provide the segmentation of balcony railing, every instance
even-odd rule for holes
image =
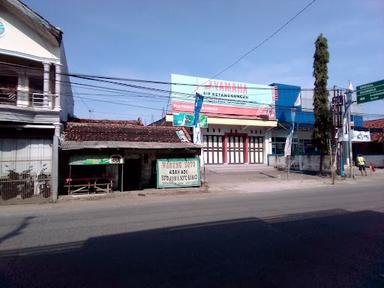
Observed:
[[[52,94],[42,93],[30,93],[22,91],[18,91],[15,89],[4,88],[0,88],[0,105],[10,105],[24,107],[28,107],[51,110],[55,107],[55,103],[56,95]]]
[[[31,96],[31,106],[35,108],[48,108],[52,109],[53,107],[54,96],[50,94],[36,93],[32,93]]]
[[[4,88],[0,88],[0,104],[11,105],[16,105],[17,103],[17,90],[15,89]]]

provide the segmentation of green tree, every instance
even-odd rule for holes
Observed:
[[[324,156],[327,152],[330,126],[330,115],[328,102],[329,94],[327,89],[328,71],[329,54],[327,40],[321,33],[316,40],[315,45],[315,50],[313,68],[313,75],[315,79],[314,86],[314,92],[313,101],[315,122],[314,123],[314,129],[312,135],[312,144],[317,148],[320,153],[320,174],[323,174],[323,162]]]

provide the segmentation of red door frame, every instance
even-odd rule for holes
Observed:
[[[223,156],[224,164],[228,164],[228,151],[227,147],[228,141],[228,137],[232,136],[241,137],[242,137],[243,141],[243,146],[244,150],[243,154],[244,158],[244,162],[245,164],[249,164],[249,160],[248,145],[249,145],[248,134],[246,133],[224,133],[223,142]]]

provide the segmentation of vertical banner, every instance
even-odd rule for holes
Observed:
[[[200,113],[202,106],[204,98],[204,96],[198,93],[196,93],[195,103],[194,110],[194,114],[193,133],[193,140],[194,144],[198,144],[200,145],[202,144],[201,137],[201,132],[199,120]]]
[[[204,96],[198,93],[197,92],[195,98],[194,115],[194,121],[193,126],[195,126],[196,127],[199,122],[199,117],[203,102],[204,98]]]
[[[201,137],[201,130],[199,124],[199,122],[197,126],[193,126],[193,143],[196,144],[200,145],[202,144]]]
[[[293,126],[289,134],[286,139],[284,150],[284,157],[291,156],[291,147],[292,145],[293,131],[294,133]]]

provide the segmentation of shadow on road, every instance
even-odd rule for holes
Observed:
[[[0,244],[6,240],[14,237],[22,233],[23,230],[29,225],[29,221],[34,218],[36,218],[33,216],[27,216],[29,217],[25,217],[23,220],[16,228],[5,235],[0,237]]]
[[[248,218],[181,226],[93,238],[88,241],[0,252],[0,287],[6,287],[256,287],[383,287],[384,283],[380,277],[384,270],[384,216],[380,213],[371,211],[351,212],[343,210],[329,210],[312,213],[296,214],[266,219]]]

